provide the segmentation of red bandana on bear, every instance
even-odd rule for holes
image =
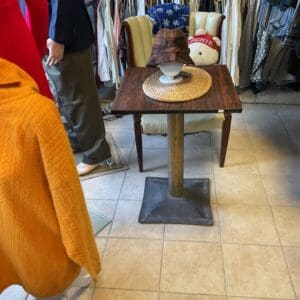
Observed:
[[[208,34],[200,34],[195,36],[187,42],[190,44],[194,43],[198,43],[198,42],[206,45],[214,49],[215,50],[219,51],[219,47],[213,38],[213,36]]]

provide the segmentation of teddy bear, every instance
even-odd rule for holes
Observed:
[[[202,29],[196,30],[195,36],[189,38],[188,44],[190,51],[190,56],[196,66],[207,65],[214,64],[218,62],[221,42],[219,38],[206,33],[206,31]]]

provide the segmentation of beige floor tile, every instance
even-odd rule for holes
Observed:
[[[255,153],[260,173],[260,174],[265,175],[289,175],[300,176],[300,155],[278,153],[266,151],[261,151]]]
[[[184,136],[184,150],[194,148],[200,149],[203,147],[208,147],[211,145],[211,141],[210,132],[201,132],[197,134],[189,134]]]
[[[216,190],[218,203],[231,204],[235,203],[244,204],[254,205],[261,204],[268,204],[265,188],[259,175],[235,174],[217,174],[215,177]]]
[[[153,292],[132,291],[121,290],[107,289],[96,288],[93,300],[157,300],[158,298],[158,294]]]
[[[103,260],[105,248],[107,240],[106,238],[97,238],[95,239],[97,248],[100,256],[101,260]]]
[[[214,225],[212,226],[186,225],[168,224],[165,225],[165,232],[164,236],[165,240],[189,241],[197,241],[216,242],[220,242],[220,235],[219,224],[218,219],[217,206],[213,205],[212,206]]]
[[[135,200],[142,201],[144,192],[145,184],[145,178],[151,175],[147,174],[141,173],[137,171],[138,172],[127,172],[122,189],[120,195],[120,199],[125,200]]]
[[[133,120],[132,115],[125,115],[120,118],[118,118],[112,121],[104,121],[106,130],[109,131],[111,130],[109,129],[129,129],[133,130]]]
[[[225,296],[213,295],[201,295],[183,294],[177,294],[165,293],[161,293],[160,296],[160,300],[224,300],[227,298]]]
[[[94,290],[94,288],[81,288],[71,287],[67,292],[68,300],[93,300]]]
[[[299,114],[297,117],[290,119],[286,119],[284,120],[285,126],[289,132],[298,132],[299,134],[299,129],[300,123]]]
[[[237,245],[223,244],[223,253],[227,290],[228,295],[233,296],[279,298],[294,299],[294,294],[285,262],[281,247],[273,247],[246,245]]]
[[[225,291],[224,284],[224,279],[222,259],[220,245],[218,244],[191,242],[165,242],[164,246],[161,285],[161,291],[168,292],[195,293],[211,294],[224,295]]]
[[[293,283],[293,284],[297,299],[300,299],[300,247],[285,247],[284,250],[289,270]]]
[[[129,200],[142,201],[143,199],[145,184],[145,178],[148,177],[163,177],[161,178],[167,177],[167,173],[149,172],[141,172],[135,171],[137,172],[127,172],[121,192],[120,197],[120,199],[125,200]]]
[[[256,109],[252,112],[247,112],[245,118],[246,123],[246,127],[250,130],[261,130],[259,129],[266,130],[271,129],[278,130],[282,129],[282,125],[278,116],[276,112],[268,111],[267,110],[263,111],[257,111]]]
[[[243,149],[238,150],[234,149],[228,149],[226,155],[225,166],[222,168],[219,167],[219,155],[218,153],[216,158],[215,156],[215,161],[214,166],[216,175],[217,174],[225,174],[229,173],[244,174],[258,174],[258,169],[256,160],[254,155],[251,151]]]
[[[97,285],[102,287],[111,288],[157,291],[159,287],[159,283],[162,249],[162,241],[150,240],[124,239],[109,239],[106,246],[105,254],[102,265],[102,271],[100,272]]]
[[[268,206],[259,206],[235,204],[233,205],[219,205],[220,225],[223,242],[228,243],[247,243],[251,244],[274,245],[280,245],[276,230],[275,224],[273,218],[271,208]]]
[[[149,135],[143,134],[142,136],[142,140],[143,148],[167,148],[168,146],[168,140],[166,136],[156,135]]]
[[[252,144],[249,139],[248,132],[245,128],[244,130],[238,129],[231,129],[228,144],[228,148],[226,149],[248,149],[248,150],[252,149]],[[212,134],[212,142],[215,148],[216,147],[220,152],[221,138],[221,132],[219,131],[213,131]]]
[[[275,114],[276,112],[274,105],[270,104],[249,104],[243,103],[243,111],[242,113],[244,116],[245,117],[253,115],[255,116],[259,115],[263,115],[268,114],[268,115]]]
[[[298,105],[285,105],[281,104],[283,105],[275,105],[275,108],[277,112],[278,112],[282,119],[291,119],[289,118],[295,119],[299,117],[300,111],[300,106]]]
[[[272,205],[295,206],[300,206],[300,187],[299,183],[300,181],[300,176],[265,175],[266,176],[262,176],[263,183],[265,187],[267,194],[269,202]]]
[[[168,174],[168,149],[166,148],[143,148],[143,163],[144,171],[147,172],[156,172],[161,173]],[[136,150],[134,149],[131,156],[129,164],[130,168],[128,171],[129,173],[134,172],[138,172],[138,164]]]
[[[227,297],[227,300],[266,300],[268,299],[285,300],[287,299],[279,298],[268,298],[254,297],[256,298],[248,297]]]
[[[191,178],[199,177],[201,173],[208,173],[212,174],[213,170],[211,147],[199,147],[201,148],[193,149],[185,149],[184,152],[184,174],[185,178]]]
[[[300,246],[300,207],[279,207],[273,206],[273,212],[280,239],[283,246]]]
[[[84,193],[86,199],[117,200],[121,189],[126,172],[115,172],[117,173],[107,174],[107,175],[94,178],[82,181],[81,183]]]
[[[111,220],[112,220],[116,209],[117,203],[117,201],[111,200],[86,200],[87,206],[89,208],[103,215]],[[103,229],[97,234],[97,237],[108,237],[110,230],[111,226],[111,222]]]
[[[134,142],[134,130],[132,129],[122,129],[124,128],[118,129],[112,129],[112,127],[109,131],[113,136],[114,140],[115,140],[118,147],[121,148],[130,148],[133,146]]]
[[[280,154],[285,153],[289,154],[290,153],[296,153],[297,150],[291,139],[285,129],[283,127],[279,130],[269,129],[261,130],[263,129],[255,130],[249,130],[249,137],[252,145],[255,152],[263,151],[272,152]]]
[[[141,207],[141,201],[119,201],[116,213],[113,222],[110,237],[136,238],[157,239],[163,239],[164,224],[139,224],[138,219]]]
[[[288,127],[288,132],[291,139],[295,147],[297,148],[299,154],[300,150],[300,138],[299,125],[297,129],[293,129],[295,128],[289,129]]]
[[[243,115],[244,114],[232,114],[231,128],[232,130],[239,129],[237,130],[242,130],[246,129],[246,126],[245,121]]]
[[[276,105],[287,104],[295,106],[300,103],[299,102],[299,92],[288,88],[283,88],[278,86],[276,87],[269,87],[263,91],[257,94],[257,98],[256,102],[259,103],[266,103],[275,104],[274,107],[276,107]]]

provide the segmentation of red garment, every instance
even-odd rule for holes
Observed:
[[[48,17],[48,0],[26,0],[26,21],[27,25],[31,30],[41,57],[41,58],[46,55],[47,51],[46,41],[48,37],[48,28],[49,24]]]
[[[0,0],[0,57],[8,60],[16,64],[28,73],[37,83],[39,87],[40,93],[47,97],[52,98],[48,83],[42,66],[41,55],[43,52],[42,43],[44,43],[46,48],[46,39],[42,42],[42,37],[47,36],[48,29],[43,26],[46,19],[48,23],[48,9],[39,10],[39,15],[36,13],[30,14],[31,20],[32,30],[35,34],[36,38],[39,42],[40,53],[39,51],[32,34],[27,26],[19,6],[18,0]],[[32,0],[28,1],[28,9],[34,6],[30,4]],[[38,0],[39,3],[47,1],[45,0]],[[47,6],[41,5],[41,7],[47,8]],[[41,26],[39,26],[39,20],[41,20]],[[45,36],[45,29],[47,30]]]

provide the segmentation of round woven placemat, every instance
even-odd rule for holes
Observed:
[[[184,66],[183,71],[191,74],[191,77],[184,77],[180,83],[172,84],[164,84],[160,82],[159,77],[163,74],[159,71],[149,76],[144,82],[142,86],[144,93],[149,97],[155,100],[166,102],[181,102],[193,100],[202,96],[210,89],[212,83],[212,79],[209,73],[204,70],[200,68]]]

